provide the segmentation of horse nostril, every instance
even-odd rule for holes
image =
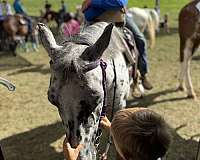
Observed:
[[[48,94],[48,98],[51,103],[56,106],[59,107],[59,103],[57,98],[58,97],[53,94]]]

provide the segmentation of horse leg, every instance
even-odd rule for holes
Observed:
[[[24,41],[24,49],[26,53],[29,52],[28,42],[29,36],[30,35],[26,35]]]
[[[186,45],[186,40],[181,38],[180,39],[180,65],[181,63],[180,67],[179,82],[179,86],[177,90],[183,91],[185,90],[184,81],[184,79],[186,74],[185,70],[186,72],[186,64],[184,63],[187,63],[183,60],[185,60],[185,52],[187,52]]]
[[[37,39],[37,35],[33,35],[33,33],[30,38],[31,38],[31,42],[33,51],[38,52]]]
[[[193,88],[191,77],[190,70],[190,65],[192,56],[193,46],[194,48],[194,43],[190,40],[189,39],[186,43],[186,47],[184,53],[184,63],[186,67],[185,73],[186,75],[186,86],[187,90],[188,98],[194,98],[195,100],[196,96]]]
[[[15,38],[15,37],[16,36],[14,32],[10,38],[9,36],[9,48],[13,55],[13,56],[17,56],[16,55],[17,44],[18,44]]]
[[[155,31],[155,27],[153,21],[150,21],[147,26],[147,30],[149,35],[149,39],[150,43],[149,41],[149,46],[151,49],[154,48],[155,44],[155,38],[156,34]]]

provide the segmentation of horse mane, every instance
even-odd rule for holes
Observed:
[[[82,26],[81,31],[79,34],[74,35],[67,37],[65,37],[63,43],[62,41],[61,45],[66,45],[70,42],[82,45],[86,45],[91,46],[96,42],[103,32],[108,23],[104,22],[98,22],[90,25],[86,24]],[[109,58],[113,57],[116,53],[117,52],[122,51],[120,52],[124,52],[126,49],[121,41],[121,37],[118,30],[115,28],[114,27],[113,31],[110,44],[107,50],[105,51],[108,53],[104,54],[104,57]],[[118,51],[115,50],[119,49],[118,50]]]

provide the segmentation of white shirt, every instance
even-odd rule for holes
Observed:
[[[12,8],[11,8],[11,5],[8,3],[5,6],[3,3],[0,3],[0,16],[12,15],[13,13],[12,13]],[[5,13],[4,13],[4,10],[5,10]],[[5,14],[5,15],[4,14]]]
[[[13,15],[11,7],[12,6],[8,3],[6,3],[5,7],[6,11],[6,15]]]

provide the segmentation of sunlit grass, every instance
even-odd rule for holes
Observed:
[[[0,76],[8,79],[14,83],[17,87],[16,92],[11,93],[1,86],[0,87],[0,138],[3,139],[1,142],[7,160],[38,160],[47,159],[49,160],[62,159],[62,140],[64,133],[63,129],[60,123],[60,119],[56,108],[49,103],[47,97],[47,91],[49,83],[49,57],[42,47],[40,47],[39,53],[30,52],[28,53],[22,53],[18,50],[18,57],[13,57],[10,55],[4,56],[0,56]],[[197,146],[197,139],[200,133],[200,103],[192,100],[185,99],[187,93],[181,92],[175,92],[178,83],[179,61],[179,41],[177,31],[177,19],[179,10],[188,0],[161,0],[161,9],[162,13],[169,12],[171,24],[171,34],[166,34],[161,31],[158,36],[155,49],[149,50],[150,72],[149,74],[154,87],[152,91],[146,92],[146,96],[141,100],[133,100],[130,105],[137,106],[146,106],[151,108],[162,115],[170,125],[173,133],[174,141],[168,154],[168,160],[176,160],[182,157],[184,160],[192,160],[196,152]],[[199,101],[200,99],[200,77],[199,73],[200,69],[200,58],[199,53],[196,53],[196,58],[192,62],[192,78]],[[39,10],[43,7],[44,1],[38,0],[24,0],[23,2],[30,14],[37,15]],[[147,4],[150,8],[154,6],[154,1],[146,0],[131,0],[129,5],[142,7]],[[67,0],[70,10],[73,10],[78,1],[72,0]],[[55,0],[48,0],[53,4],[54,9],[59,9],[59,1]],[[194,136],[194,140],[189,139]],[[181,128],[176,130],[179,126]]]

